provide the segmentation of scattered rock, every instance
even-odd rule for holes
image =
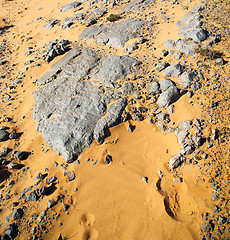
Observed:
[[[70,171],[66,173],[67,180],[69,181],[73,181],[75,179],[75,175],[73,171]]]
[[[105,164],[110,164],[112,161],[112,156],[111,155],[107,155],[104,161]]]

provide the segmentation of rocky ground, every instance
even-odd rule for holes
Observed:
[[[229,1],[161,1],[145,0],[123,1],[90,1],[68,2],[23,1],[19,2],[5,0],[1,3],[0,36],[0,97],[1,101],[0,116],[0,189],[0,229],[1,239],[204,239],[230,239],[229,218],[230,211],[229,194],[229,111],[229,56],[230,52],[229,37]]]

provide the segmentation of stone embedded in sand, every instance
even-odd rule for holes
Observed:
[[[161,72],[162,71],[169,66],[169,63],[165,62],[161,62],[157,64],[155,71],[157,72]]]
[[[162,79],[164,80],[160,81],[160,88],[162,91],[166,91],[169,87],[174,87],[175,85],[175,83],[169,79]]]
[[[12,214],[12,219],[13,221],[21,219],[24,213],[22,209],[20,208],[16,209],[15,208]]]
[[[35,93],[33,115],[36,124],[37,130],[41,132],[43,137],[53,151],[62,156],[67,162],[71,162],[77,159],[77,158],[84,148],[89,147],[94,138],[100,143],[104,141],[106,129],[113,126],[121,121],[121,115],[126,105],[126,99],[120,98],[115,98],[115,100],[110,106],[106,106],[112,101],[111,93],[103,92],[99,87],[94,85],[88,80],[83,81],[84,76],[88,78],[91,71],[91,75],[101,81],[114,81],[118,79],[123,78],[132,71],[134,66],[140,62],[135,59],[125,56],[115,56],[106,58],[100,65],[99,58],[93,50],[89,49],[84,49],[81,54],[68,62],[62,72],[58,74],[56,80],[42,87]],[[102,118],[106,113],[107,111],[107,116]],[[93,70],[97,65],[97,70]]]
[[[170,168],[173,169],[177,168],[182,162],[181,158],[181,154],[178,154],[174,155],[174,156],[170,158],[169,165]]]
[[[89,27],[83,30],[83,31],[79,36],[80,39],[85,40],[91,40],[99,44],[103,45],[105,44],[109,46],[116,47],[121,47],[129,40],[138,37],[137,30],[139,30],[145,23],[139,19],[127,19],[111,24],[97,25]]]
[[[177,63],[179,64],[172,65],[166,68],[163,72],[164,77],[176,77],[182,73],[182,68],[181,64]]]
[[[157,102],[160,107],[167,107],[171,104],[178,100],[180,96],[180,95],[177,88],[174,86],[169,87],[166,91],[165,91],[161,93],[159,97]]]
[[[102,144],[104,141],[106,133],[106,129],[107,129],[114,126],[120,122],[121,116],[126,106],[127,102],[128,101],[124,98],[121,98],[114,103],[112,104],[108,107],[107,116],[99,120],[96,125],[94,129],[94,137],[99,144]]]
[[[148,177],[142,177],[142,181],[147,184],[148,184]]]
[[[63,6],[59,9],[61,13],[62,12],[66,12],[70,10],[71,9],[76,8],[82,4],[79,2],[72,2],[70,3],[69,3]]]
[[[149,95],[154,95],[159,93],[160,92],[160,88],[159,83],[155,82],[150,82],[152,83],[149,83],[146,89],[146,93]]]
[[[207,39],[208,36],[207,31],[206,31],[202,28],[198,28],[196,29],[195,29],[179,33],[179,35],[186,38],[191,39],[196,42],[201,42]]]
[[[110,164],[112,161],[112,156],[111,155],[107,155],[104,161],[105,164]]]
[[[176,42],[175,49],[186,54],[187,55],[193,55],[195,53],[194,48],[195,44],[194,46],[194,43],[186,41],[182,39],[180,39],[176,40]]]
[[[178,128],[181,130],[186,130],[184,131],[189,130],[192,128],[192,122],[190,120],[186,120],[184,121],[180,121],[182,122],[178,123]]]
[[[214,225],[209,219],[205,224],[201,225],[201,227],[202,231],[206,233],[214,231],[215,226]]]
[[[0,130],[0,142],[3,141],[5,141],[9,139],[9,133],[5,130]]]
[[[39,197],[36,191],[34,190],[29,194],[27,199],[29,200],[27,201],[38,201]]]
[[[75,175],[73,171],[70,171],[66,173],[67,180],[69,181],[73,181],[75,179]]]
[[[135,0],[127,4],[121,9],[119,13],[122,14],[128,12],[138,11],[139,9],[152,3],[153,2],[155,1],[153,0]]]
[[[164,47],[168,49],[173,49],[175,45],[175,41],[171,40],[167,40],[163,42]]]
[[[119,79],[124,79],[127,75],[133,71],[134,67],[138,66],[141,62],[134,58],[127,56],[110,56],[105,59],[97,68],[93,70],[92,74],[90,76],[93,78],[97,79],[101,82],[104,83],[109,82],[113,82]]]

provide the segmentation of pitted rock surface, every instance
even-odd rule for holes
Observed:
[[[82,40],[91,40],[99,44],[103,45],[107,45],[113,47],[121,47],[129,40],[138,37],[137,29],[138,30],[146,23],[138,19],[127,19],[111,24],[106,24],[90,26],[90,27],[84,29],[83,32],[78,37]]]
[[[95,86],[89,81],[82,79],[89,75],[91,70],[97,66],[100,72],[103,72],[109,81],[112,77],[109,73],[112,69],[103,69],[103,64],[100,66],[98,57],[94,51],[90,49],[84,49],[81,54],[67,64],[62,72],[57,76],[56,80],[45,85],[34,93],[34,107],[32,115],[35,120],[37,130],[41,132],[44,139],[54,152],[61,156],[68,162],[74,161],[79,155],[85,147],[89,147],[94,138],[100,143],[104,141],[106,129],[119,123],[122,113],[126,106],[126,99],[122,98],[115,99],[109,107],[107,112],[107,105],[112,99],[107,93],[100,90],[99,87]],[[113,68],[120,78],[119,72],[124,72],[124,69],[120,67],[119,63],[120,59],[128,59],[129,57],[124,56],[122,57],[116,57]],[[126,63],[127,70],[132,67],[132,63],[136,61],[133,57]],[[105,118],[101,118],[107,113]]]

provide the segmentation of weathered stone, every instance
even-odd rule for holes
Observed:
[[[38,201],[39,197],[35,190],[34,190],[29,194],[28,199],[28,201]]]
[[[73,171],[70,171],[66,173],[67,180],[69,181],[73,181],[75,179],[75,175]]]
[[[108,109],[107,116],[99,120],[95,127],[94,132],[94,137],[100,145],[101,144],[105,141],[104,140],[106,135],[106,130],[110,127],[112,127],[119,123],[120,123],[121,115],[125,108],[127,103],[127,100],[123,98],[121,98],[114,103],[109,106]]]
[[[107,82],[113,82],[119,79],[123,79],[127,76],[126,75],[132,72],[134,68],[140,64],[140,61],[139,61],[134,58],[127,56],[111,56],[107,58],[92,72],[91,77],[97,79],[102,83]]]
[[[176,87],[174,86],[169,87],[166,91],[165,91],[161,93],[157,102],[160,107],[167,107],[171,104],[178,100],[178,99],[180,96],[180,95]]]
[[[9,133],[5,130],[1,129],[0,132],[0,142],[3,141],[5,141],[9,139]]]
[[[20,208],[16,209],[14,209],[12,216],[12,220],[14,221],[18,220],[22,218],[24,213],[22,209]]]
[[[178,126],[180,130],[186,130],[184,131],[189,130],[192,128],[192,122],[190,120],[186,120],[185,121],[181,121],[179,124],[178,122]]]
[[[169,87],[174,87],[175,85],[175,83],[169,79],[162,79],[164,80],[160,81],[160,88],[162,91],[166,91]]]
[[[194,46],[194,43],[190,42],[188,42],[182,39],[178,39],[176,42],[175,48],[179,51],[185,53],[187,55],[193,55],[195,53],[194,48],[195,44]]]
[[[189,88],[193,82],[193,80],[195,76],[195,74],[187,72],[184,72],[181,76],[180,80],[179,80],[183,87],[185,88]]]
[[[206,31],[202,28],[198,28],[196,29],[195,29],[184,32],[179,33],[179,35],[188,39],[191,39],[196,42],[201,42],[207,39],[208,35]]]
[[[82,4],[79,2],[72,2],[70,3],[69,3],[63,6],[59,9],[61,12],[66,12],[70,10],[71,9],[76,8]]]
[[[188,135],[188,132],[184,131],[182,131],[177,134],[176,135],[178,139],[178,143],[181,144],[183,143]]]
[[[160,91],[159,83],[155,82],[150,82],[152,83],[149,83],[146,89],[146,93],[149,95],[154,95],[159,93]]]
[[[179,64],[172,65],[166,68],[163,72],[164,77],[176,77],[182,73],[182,66],[178,63]]]
[[[202,231],[206,233],[211,232],[213,231],[215,226],[214,225],[211,221],[207,221],[204,225],[201,225],[201,227]]]
[[[166,49],[170,49],[174,48],[175,42],[176,41],[171,40],[167,40],[163,42],[164,47],[168,48]]]
[[[170,168],[173,169],[177,168],[182,162],[181,159],[181,155],[179,154],[178,154],[174,155],[174,156],[170,158],[169,165]]]
[[[116,23],[111,24],[97,25],[92,26],[84,29],[82,33],[79,36],[80,39],[85,40],[91,40],[99,44],[103,45],[105,44],[109,46],[116,47],[121,47],[129,40],[138,37],[137,30],[139,30],[144,24],[144,22],[139,19],[125,19],[127,20],[120,21]]]
[[[162,71],[170,65],[166,62],[161,62],[157,64],[155,71],[157,72],[161,72]]]

